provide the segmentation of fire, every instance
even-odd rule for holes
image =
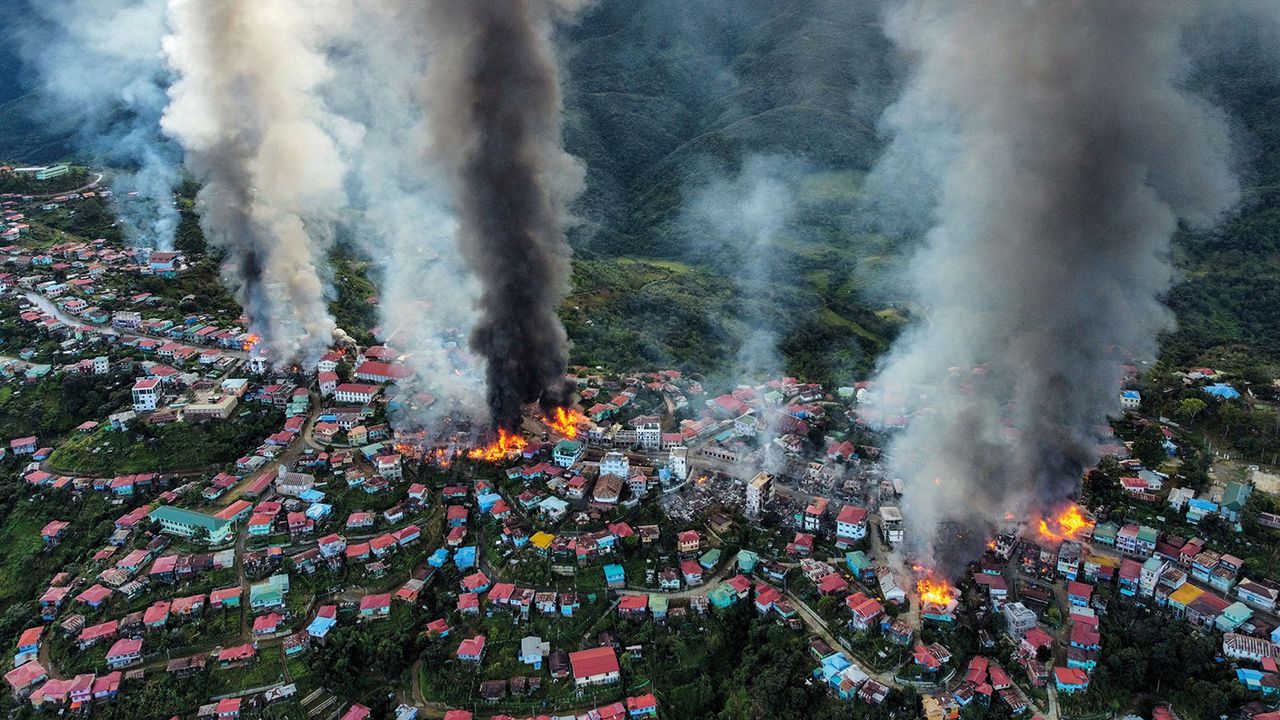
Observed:
[[[250,333],[242,343],[242,350],[247,352],[251,351],[262,341],[259,335]]]
[[[556,408],[554,414],[554,418],[546,418],[546,424],[551,428],[562,435],[566,438],[572,440],[576,438],[578,434],[577,424],[582,420],[582,415],[575,410],[563,408]]]
[[[945,606],[950,605],[956,598],[955,589],[945,579],[936,579],[931,572],[917,581],[917,590],[922,604],[929,604]]]
[[[449,451],[444,448],[436,448],[430,452],[431,459],[435,461],[437,465],[443,468],[449,468],[452,462],[453,456]]]
[[[518,435],[509,433],[500,427],[498,439],[486,447],[473,449],[467,453],[467,458],[483,460],[490,462],[496,462],[504,459],[512,453],[523,450],[528,444],[524,438]]]
[[[1056,540],[1073,539],[1083,530],[1092,529],[1095,523],[1083,515],[1077,505],[1071,504],[1056,516],[1047,520],[1042,517],[1039,521],[1038,526],[1039,534],[1046,539]]]

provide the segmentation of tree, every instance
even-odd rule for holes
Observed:
[[[1200,414],[1206,409],[1207,405],[1202,399],[1192,397],[1182,399],[1175,413],[1180,418],[1188,422],[1192,422]]]
[[[1149,424],[1141,430],[1133,445],[1133,453],[1146,467],[1154,469],[1164,462],[1167,456],[1164,446],[1164,436],[1159,426],[1155,424]]]

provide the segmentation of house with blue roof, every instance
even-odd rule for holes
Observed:
[[[1187,521],[1191,523],[1196,524],[1207,515],[1218,513],[1218,505],[1213,501],[1201,498],[1191,498],[1187,503]]]
[[[1241,394],[1235,388],[1228,384],[1222,383],[1215,383],[1204,388],[1205,393],[1224,400],[1231,400],[1240,398]]]
[[[453,559],[456,566],[460,569],[468,569],[475,566],[476,562],[477,548],[474,546],[466,546],[464,547],[459,547],[454,553]]]
[[[308,625],[306,629],[309,636],[316,639],[323,640],[331,629],[337,624],[337,618],[316,616]]]
[[[603,569],[606,586],[610,588],[620,588],[625,586],[625,570],[622,565],[614,563],[604,565]]]
[[[1120,393],[1120,403],[1123,410],[1138,410],[1141,404],[1141,396],[1139,392],[1135,390],[1125,390]]]
[[[476,496],[478,507],[480,513],[487,513],[493,508],[496,503],[502,499],[501,494],[490,492],[482,494]]]
[[[1274,677],[1270,678],[1270,682],[1266,682],[1268,673],[1253,668],[1236,668],[1237,679],[1248,691],[1257,692],[1265,696],[1275,695],[1280,689],[1276,686]]]

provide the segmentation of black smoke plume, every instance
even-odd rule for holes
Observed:
[[[560,79],[551,39],[555,20],[568,17],[582,3],[550,0],[430,0],[425,7],[425,24],[433,41],[428,70],[426,100],[433,151],[451,167],[459,243],[463,255],[480,282],[479,317],[469,340],[474,351],[485,359],[488,401],[493,427],[512,431],[519,426],[522,405],[539,400],[545,409],[565,403],[568,341],[556,312],[568,290],[570,251],[565,238],[566,205],[581,189],[584,171],[562,148]]]

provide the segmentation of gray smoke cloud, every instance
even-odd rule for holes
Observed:
[[[522,405],[538,400],[546,408],[567,403],[570,394],[565,379],[569,341],[556,313],[569,288],[570,252],[565,236],[568,203],[581,191],[585,172],[581,164],[563,150],[561,132],[562,102],[557,65],[551,40],[555,20],[566,19],[586,4],[580,0],[478,0],[462,3],[445,0],[426,0],[423,27],[432,51],[424,87],[431,152],[448,170],[462,256],[479,281],[478,318],[470,337],[471,349],[484,359],[490,420],[495,428],[513,430],[519,426]]]
[[[807,171],[802,161],[782,156],[752,156],[746,157],[737,175],[713,175],[692,192],[685,205],[681,222],[698,255],[719,257],[718,263],[737,284],[742,298],[739,319],[745,326],[731,372],[733,382],[759,383],[778,375],[784,367],[778,349],[779,333],[771,312],[770,285],[787,279],[787,265],[778,262],[783,234],[792,221],[796,203],[795,188]]]
[[[167,101],[168,76],[160,46],[166,30],[166,0],[60,0],[59,2],[29,2],[12,37],[26,66],[38,75],[37,107],[40,117],[58,128],[72,128],[76,149],[94,163],[116,169],[112,181],[126,238],[135,245],[171,251],[178,218],[172,194],[180,175],[181,152],[161,131],[159,122]]]
[[[172,31],[163,41],[164,52],[177,78],[169,89],[170,102],[161,121],[164,130],[183,144],[187,169],[203,186],[197,198],[202,227],[209,240],[225,252],[224,277],[232,286],[272,362],[279,365],[295,361],[311,365],[332,341],[335,324],[326,307],[322,267],[332,240],[332,225],[344,203],[342,147],[358,141],[358,129],[328,111],[317,90],[333,74],[326,57],[326,45],[347,20],[344,3],[283,0],[266,3],[249,0],[170,0]]]
[[[903,94],[882,120],[893,138],[886,159],[915,155],[936,177],[936,206],[916,209],[931,214],[932,227],[910,265],[910,282],[920,315],[881,365],[877,379],[882,411],[909,413],[909,426],[892,440],[888,453],[892,470],[904,478],[909,551],[924,559],[934,556],[940,526],[951,523],[970,528],[1055,507],[1075,492],[1083,470],[1097,460],[1095,428],[1117,412],[1121,361],[1155,356],[1157,334],[1173,323],[1160,298],[1174,280],[1168,246],[1179,222],[1207,226],[1237,202],[1240,191],[1231,169],[1228,127],[1218,110],[1181,88],[1189,63],[1180,44],[1185,26],[1194,17],[1195,3],[1184,1],[1045,0],[965,3],[919,0],[899,4],[886,15],[886,31],[910,61],[911,73]]]
[[[476,320],[477,283],[460,257],[457,242],[458,223],[451,209],[448,180],[429,156],[423,82],[431,52],[421,30],[420,6],[400,0],[381,0],[360,5],[342,40],[336,75],[325,90],[335,110],[365,128],[360,143],[350,151],[348,183],[355,219],[352,236],[374,264],[379,286],[379,324],[383,340],[403,353],[405,363],[415,371],[412,380],[400,383],[409,393],[426,392],[436,401],[431,405],[411,400],[391,418],[398,427],[431,427],[444,415],[454,413],[474,417],[485,416],[484,383],[478,360],[467,351],[466,340]]]

